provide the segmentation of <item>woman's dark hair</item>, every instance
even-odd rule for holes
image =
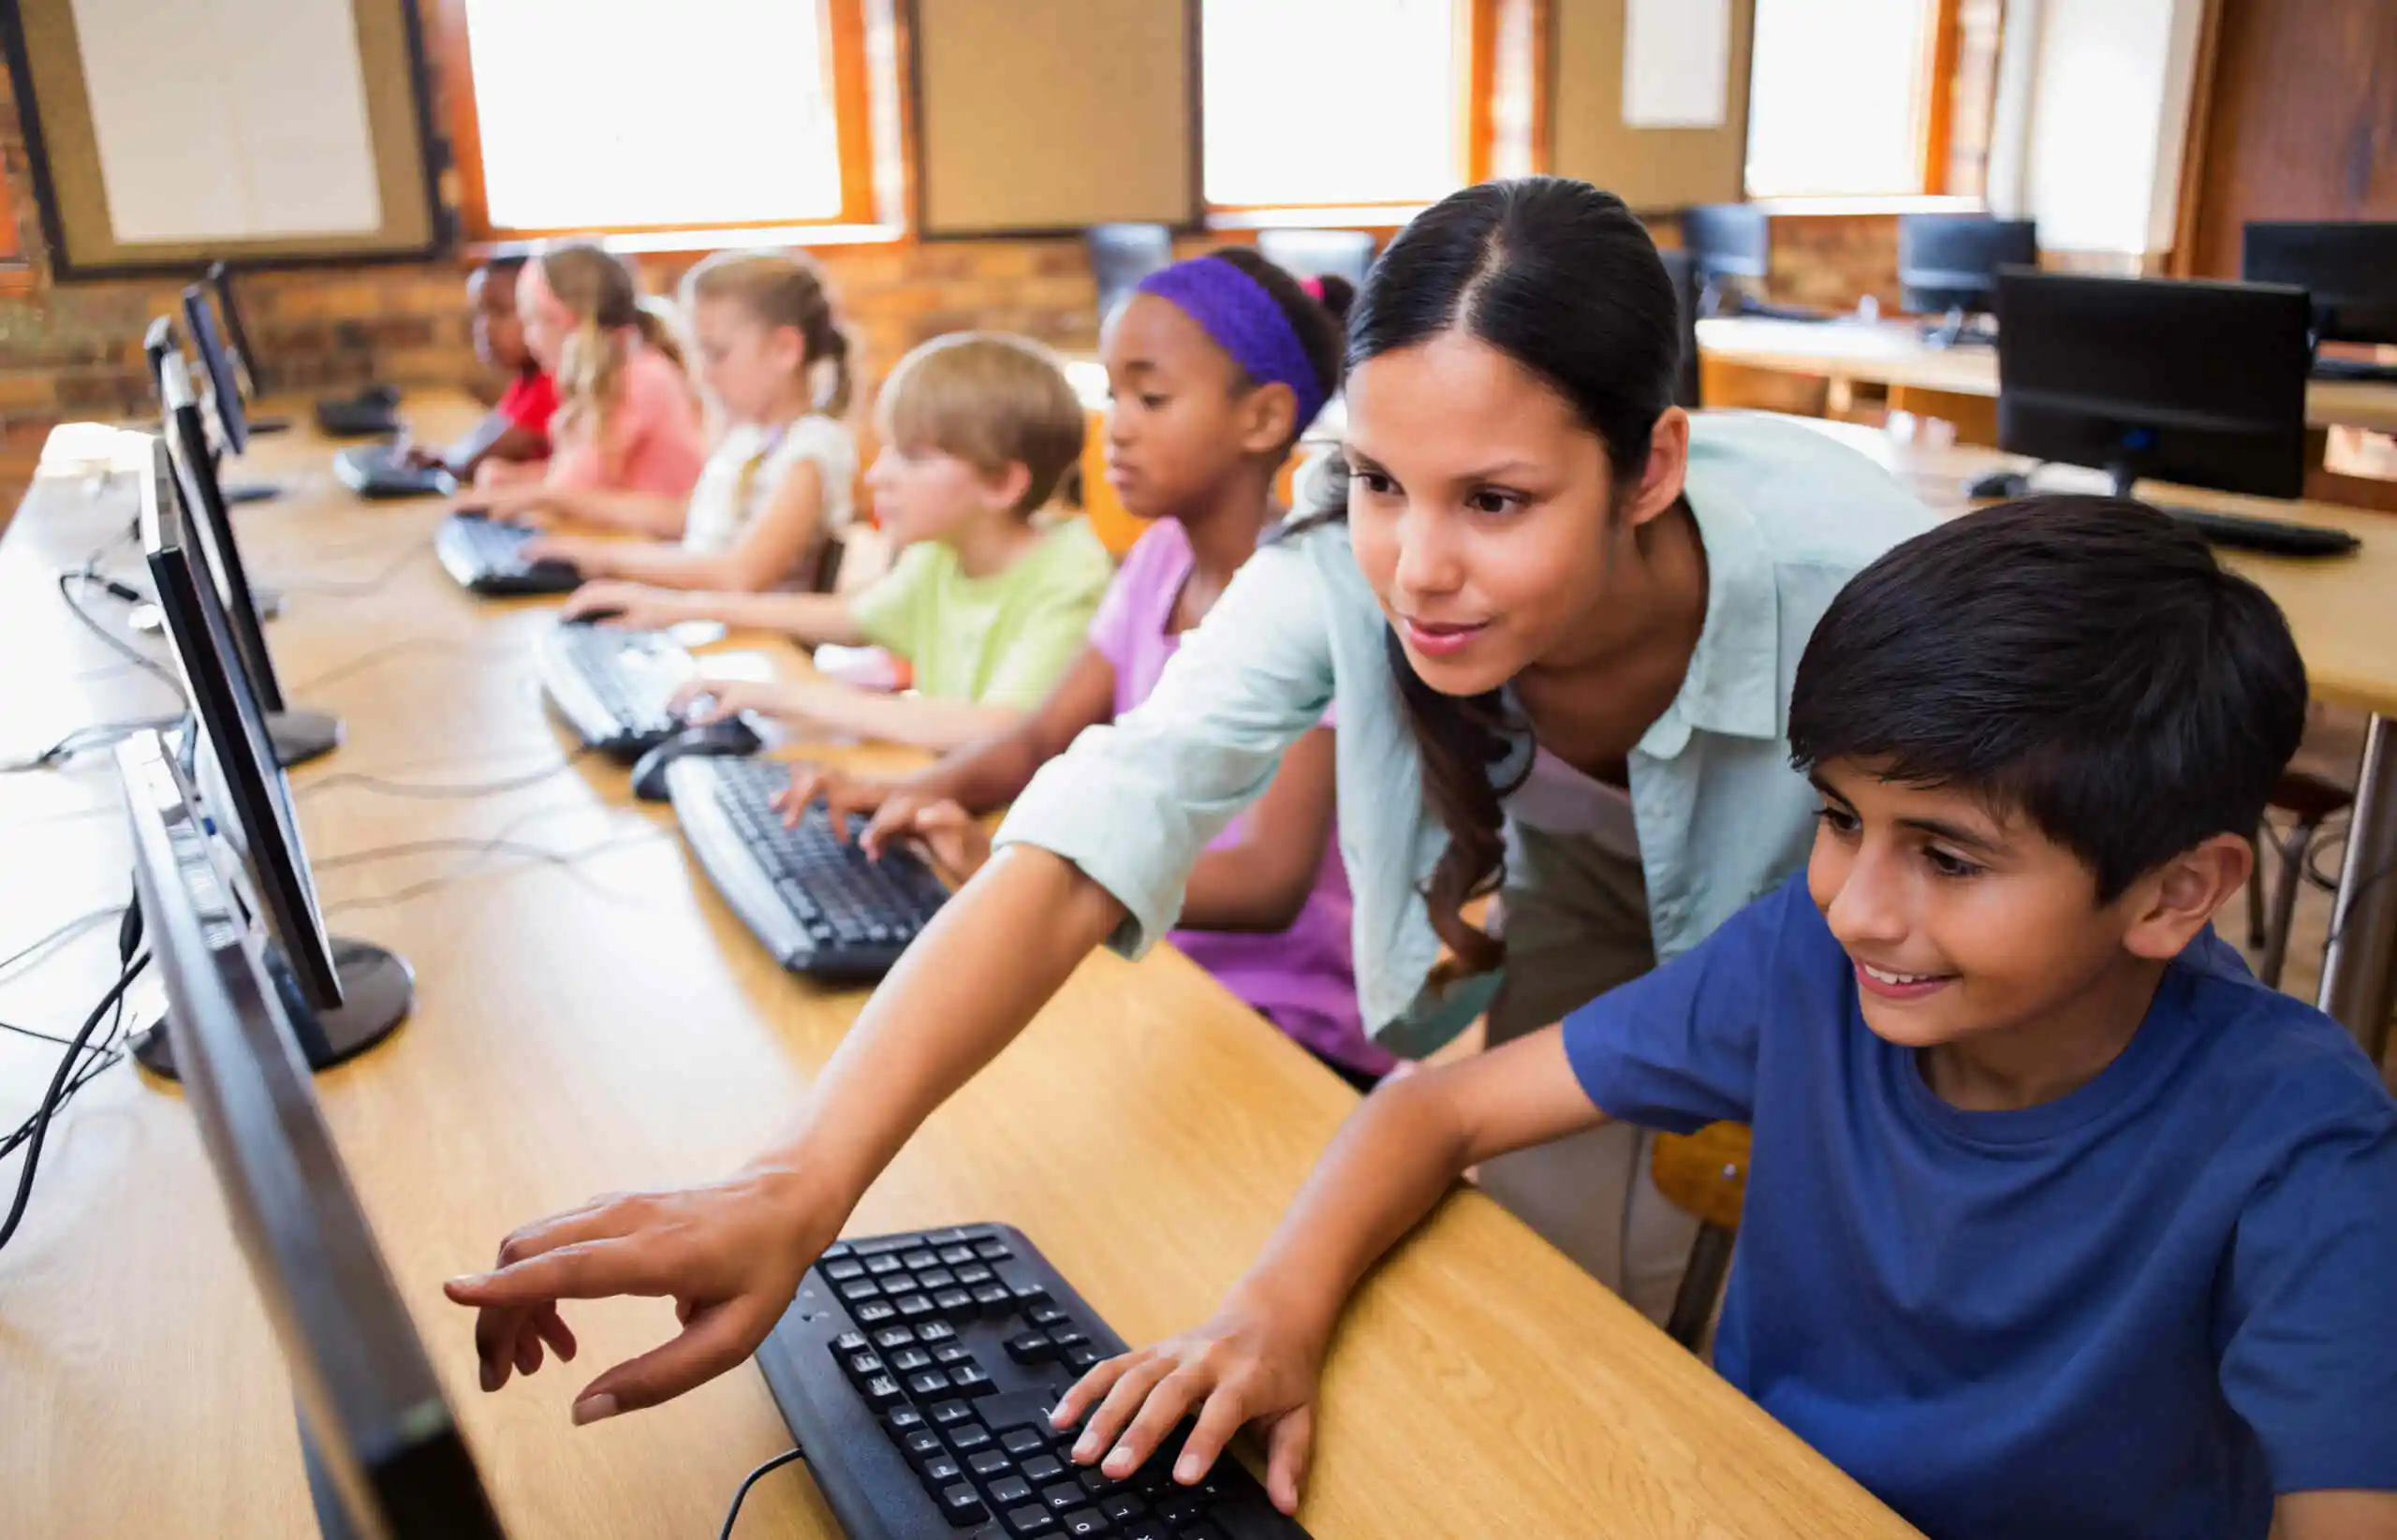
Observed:
[[[1262,257],[1254,247],[1229,246],[1208,253],[1209,258],[1226,261],[1257,283],[1277,304],[1290,324],[1327,398],[1338,391],[1342,375],[1343,324],[1355,290],[1343,280],[1323,280],[1324,297],[1320,301],[1288,271]],[[1310,424],[1297,421],[1292,430],[1293,442]]]
[[[1656,420],[1670,404],[1682,345],[1675,293],[1647,230],[1619,198],[1575,180],[1533,177],[1478,184],[1450,196],[1412,220],[1374,264],[1349,315],[1346,370],[1457,329],[1504,354],[1552,389],[1603,442],[1619,488],[1640,474]],[[1450,837],[1424,891],[1434,928],[1465,972],[1487,972],[1504,961],[1504,944],[1464,919],[1463,906],[1499,887],[1504,864],[1502,787],[1492,779],[1500,767],[1520,757],[1526,728],[1495,691],[1471,698],[1442,695],[1418,677],[1392,630],[1385,644],[1423,762],[1426,794]]]

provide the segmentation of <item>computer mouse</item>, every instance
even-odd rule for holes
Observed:
[[[2027,494],[2030,489],[2029,476],[2022,471],[2002,470],[1985,474],[1968,482],[1965,490],[1969,497],[1977,500],[2019,498]]]
[[[646,752],[636,764],[630,776],[634,796],[644,801],[660,801],[669,799],[667,770],[674,761],[687,755],[739,756],[756,753],[762,741],[755,731],[736,717],[685,729]]]
[[[625,612],[622,607],[607,606],[598,606],[562,618],[561,624],[580,626],[595,625],[620,618]]]

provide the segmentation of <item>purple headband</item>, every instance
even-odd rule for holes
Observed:
[[[1141,280],[1137,291],[1164,299],[1184,312],[1258,384],[1282,383],[1297,397],[1297,429],[1303,431],[1321,410],[1328,397],[1287,314],[1263,286],[1230,261],[1205,256],[1174,263]]]

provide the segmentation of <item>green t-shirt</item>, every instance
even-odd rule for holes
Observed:
[[[851,599],[852,617],[869,640],[910,661],[916,689],[930,698],[1030,709],[1044,699],[1085,643],[1087,629],[1113,571],[1107,553],[1085,521],[1078,519],[1049,531],[1035,547],[1000,573],[978,579],[965,575],[952,548],[936,541],[922,541],[904,550],[887,575]]]

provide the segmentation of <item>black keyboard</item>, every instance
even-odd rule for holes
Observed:
[[[795,973],[846,979],[872,979],[887,972],[947,898],[947,889],[913,851],[890,848],[877,861],[854,843],[867,820],[853,815],[846,843],[834,838],[824,809],[812,807],[798,826],[787,829],[770,799],[789,785],[789,765],[770,760],[694,756],[677,760],[667,769],[669,795],[686,840],[725,900],[783,966]]]
[[[2368,359],[2342,357],[2315,359],[2310,373],[2312,378],[2327,381],[2387,384],[2397,384],[2397,364],[2384,363]]]
[[[409,462],[393,443],[349,447],[334,452],[333,466],[336,478],[360,498],[377,500],[449,494],[456,491],[456,477],[442,465],[423,465]]]
[[[1115,1482],[1066,1457],[1076,1432],[1051,1432],[1047,1415],[1081,1371],[1126,1347],[1019,1231],[1004,1225],[974,1225],[836,1243],[806,1274],[793,1304],[755,1357],[818,1487],[849,1540],[904,1540],[955,1535],[985,1540],[1304,1540],[1305,1531],[1272,1508],[1258,1483],[1228,1455],[1198,1485],[1183,1487],[1169,1475],[1183,1434],[1179,1430],[1133,1476]]]
[[[443,521],[435,535],[435,552],[443,566],[463,586],[478,594],[493,596],[555,594],[572,591],[581,581],[571,565],[549,561],[526,563],[521,555],[522,547],[538,533],[524,526],[493,521],[478,514],[457,513]]]
[[[2338,529],[2182,507],[2166,507],[2163,512],[2199,534],[2212,545],[2295,557],[2322,557],[2346,554],[2360,548],[2359,537]]]
[[[570,622],[554,627],[539,645],[540,675],[546,698],[589,747],[627,764],[686,725],[667,707],[673,692],[698,672],[690,653],[663,633],[612,629]]]

